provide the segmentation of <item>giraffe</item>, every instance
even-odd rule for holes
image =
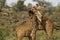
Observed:
[[[54,25],[52,20],[44,15],[40,14],[42,13],[38,11],[35,11],[38,13],[35,13],[37,17],[38,21],[39,26],[38,24],[39,28],[37,29],[43,29],[46,33],[49,39],[51,39],[53,34],[53,26],[54,28],[53,24]],[[42,8],[44,8],[44,6],[36,5],[38,6],[34,8],[38,8],[36,9],[38,10]]]
[[[49,40],[49,39],[54,40],[53,33],[54,28],[55,29],[59,30],[59,28],[60,26],[54,24],[52,19],[49,18],[44,15],[43,16],[39,10],[38,12],[39,9],[44,8],[44,7],[37,4],[37,6],[35,6],[32,8],[31,9],[35,14],[37,16],[38,22],[37,20],[38,24],[38,29],[36,30],[44,30],[46,33],[48,37],[48,39]]]
[[[41,29],[46,30],[45,31],[49,38],[50,37],[52,36],[52,28],[53,28],[51,23],[52,23],[50,19],[44,17],[44,15],[43,17],[39,11],[39,9],[35,7],[32,7],[29,11],[29,18],[27,19],[28,20],[18,26],[17,28],[16,26],[16,33],[17,39],[15,40],[22,40],[23,37],[28,37],[29,39],[30,40],[36,40],[36,31]],[[39,14],[40,14],[40,15],[39,16]],[[38,21],[39,21],[39,22],[38,23]],[[41,28],[41,27],[42,27],[43,28]],[[48,30],[49,30],[49,31],[48,32]]]
[[[35,9],[37,8],[33,7],[29,10],[29,15],[28,13],[29,17],[24,23],[23,23],[18,26],[17,26],[15,30],[16,30],[16,40],[22,40],[23,37],[28,37],[29,39],[30,40],[36,40],[36,30],[38,29],[37,24],[37,18],[36,13],[39,13],[36,11],[39,11]]]

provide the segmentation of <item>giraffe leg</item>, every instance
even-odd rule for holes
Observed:
[[[36,32],[34,31],[32,31],[31,35],[31,39],[34,40],[36,40]]]

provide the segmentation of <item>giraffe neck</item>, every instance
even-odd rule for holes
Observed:
[[[42,16],[40,12],[38,11],[35,13],[39,21],[41,22],[41,18]]]

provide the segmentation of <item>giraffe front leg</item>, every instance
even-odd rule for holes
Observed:
[[[36,40],[36,32],[34,31],[32,31],[31,36],[31,40]]]
[[[32,37],[32,40],[36,40],[36,38],[34,34]]]

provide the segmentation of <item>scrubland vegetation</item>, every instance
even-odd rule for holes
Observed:
[[[17,3],[18,4],[16,4],[11,7],[10,7],[7,5],[5,5],[5,0],[0,0],[1,5],[0,3],[1,7],[0,5],[0,40],[15,40],[16,38],[15,27],[22,23],[23,22],[28,18],[28,9],[27,8],[33,5],[30,4],[27,6],[24,5],[24,1],[19,0]],[[38,2],[42,2],[46,4],[47,5],[46,8],[41,11],[43,15],[45,15],[53,20],[54,24],[59,25],[60,25],[60,5],[58,5],[54,7],[48,2],[42,1],[36,1]],[[37,40],[46,40],[47,37],[45,32],[42,30],[41,31],[37,31],[37,35],[36,33],[37,37]],[[55,40],[60,40],[60,30],[54,30],[54,33],[53,33]],[[24,38],[23,40],[28,40],[28,38]],[[50,6],[52,7],[47,7]],[[34,1],[35,1],[36,0],[34,0]]]

